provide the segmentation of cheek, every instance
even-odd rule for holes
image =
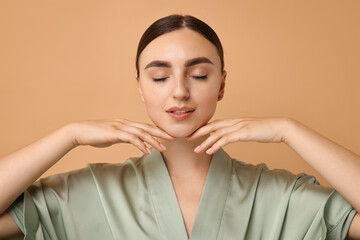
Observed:
[[[196,98],[198,99],[197,101],[197,105],[199,112],[199,116],[201,116],[201,123],[204,124],[211,119],[211,118],[214,114],[216,109],[218,96],[218,92],[213,88],[211,89],[207,89],[207,91],[203,91],[199,92]]]
[[[163,102],[160,97],[154,94],[152,95],[144,96],[144,99],[146,107],[150,115],[152,113],[154,114],[160,110],[162,109],[162,102]]]
[[[160,116],[163,112],[165,107],[164,104],[166,102],[163,95],[160,94],[155,92],[149,91],[143,91],[144,102],[148,115],[149,116],[151,120],[156,121],[157,118],[162,117]]]
[[[217,102],[218,96],[218,89],[213,87],[208,87],[210,88],[203,88],[194,95],[198,100],[197,102],[203,106],[207,106],[210,108],[211,108],[215,107]]]
[[[155,87],[148,83],[143,83],[141,87],[145,105],[148,107],[151,107],[160,103],[161,103],[163,95],[159,90],[154,88]]]

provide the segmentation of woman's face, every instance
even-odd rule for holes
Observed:
[[[192,30],[184,28],[184,29],[173,31],[160,36],[148,44],[139,57],[139,66],[140,76],[138,81],[141,100],[145,103],[148,114],[151,120],[160,128],[175,137],[186,137],[205,124],[210,120],[216,109],[217,101],[222,99],[224,91],[226,72],[221,73],[221,65],[220,58],[214,45],[200,34]],[[188,107],[185,111],[191,111],[186,113],[180,112],[174,112],[173,107]]]

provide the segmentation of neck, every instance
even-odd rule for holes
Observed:
[[[195,147],[201,144],[208,136],[205,136],[192,141],[189,141],[184,138],[177,138],[171,141],[160,139],[159,140],[167,149],[161,153],[163,157],[168,170],[171,177],[182,178],[194,177],[205,174],[206,176],[211,161],[212,155],[209,155],[204,152],[199,154],[194,152]]]

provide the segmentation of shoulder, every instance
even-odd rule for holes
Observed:
[[[102,171],[117,170],[127,168],[136,168],[140,166],[138,165],[142,165],[142,161],[143,157],[129,157],[125,162],[113,163],[90,163],[86,165],[86,168],[90,170],[91,171]]]
[[[82,169],[77,169],[66,172],[56,174],[41,178],[31,185],[28,189],[29,193],[31,194],[40,193],[39,189],[42,189],[42,191],[47,191],[47,189],[57,190],[55,191],[57,192],[66,191],[66,190],[69,186],[69,184],[76,183],[77,186],[82,185],[89,182],[89,179],[91,182],[92,177],[90,172],[88,168],[80,168]]]
[[[100,187],[112,186],[115,183],[120,183],[124,185],[131,186],[135,186],[139,184],[139,181],[143,181],[144,177],[143,168],[143,157],[129,157],[125,162],[119,163],[92,163],[87,165],[87,168],[94,182]]]
[[[269,191],[274,193],[274,191],[289,192],[289,193],[302,192],[305,190],[310,194],[314,191],[318,194],[324,193],[324,197],[329,195],[334,189],[323,186],[321,186],[319,182],[315,176],[304,173],[299,173],[295,174],[285,169],[271,169],[264,163],[255,164],[245,163],[236,159],[232,159],[235,172],[239,178],[243,178],[252,179],[252,181],[256,182],[257,188],[263,192]]]
[[[57,189],[57,191],[65,190],[70,186],[76,186],[76,188],[87,187],[96,184],[96,179],[102,178],[103,179],[113,178],[115,176],[120,177],[126,175],[133,175],[138,172],[142,164],[141,157],[133,157],[128,159],[122,163],[91,163],[86,165],[86,167],[52,175],[42,178],[41,178],[33,184],[31,186],[28,190],[31,192],[35,192],[40,188],[44,190],[51,188],[52,189]]]
[[[114,174],[122,174],[135,173],[141,171],[142,171],[143,165],[143,157],[129,157],[125,162],[117,163],[93,163],[87,164],[86,168],[93,176],[97,175],[98,176],[108,176]]]

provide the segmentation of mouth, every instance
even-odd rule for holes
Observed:
[[[190,117],[195,110],[191,110],[193,111],[167,111],[168,114],[173,118],[177,120],[182,120],[187,118]]]
[[[195,110],[194,108],[186,106],[176,106],[172,107],[166,110],[166,112],[180,113],[185,112],[191,112]]]
[[[166,110],[167,113],[173,118],[177,120],[181,120],[190,117],[195,110],[194,108],[186,106],[175,106]]]
[[[195,111],[194,110],[190,111],[166,111],[169,113],[180,114],[187,113]]]

